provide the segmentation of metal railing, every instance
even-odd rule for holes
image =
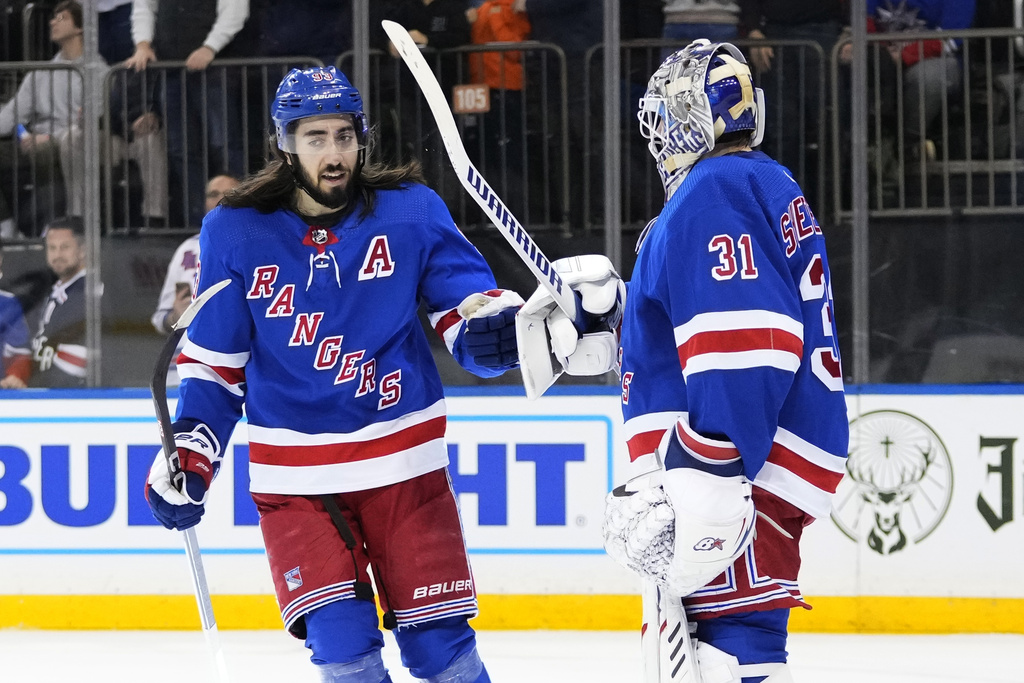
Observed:
[[[137,74],[121,64],[111,69],[104,80],[104,121],[101,154],[104,160],[103,225],[107,233],[150,231],[164,233],[197,231],[204,212],[204,189],[210,177],[225,173],[241,178],[260,169],[267,157],[266,137],[270,127],[269,104],[280,80],[292,68],[323,64],[311,56],[218,60],[199,73],[186,71],[184,62],[156,62]]]
[[[569,230],[571,159],[566,132],[569,126],[566,101],[567,77],[564,52],[556,45],[529,41],[520,43],[492,43],[422,51],[448,94],[468,154],[516,217],[533,230]],[[376,148],[370,152],[396,164],[415,157],[421,161],[429,184],[445,199],[457,223],[469,230],[488,220],[463,190],[449,163],[430,112],[404,62],[380,50],[370,50],[369,86],[362,93],[369,118],[375,128]],[[503,72],[499,74],[501,81],[496,88],[474,80],[468,63],[478,54],[518,54],[523,72],[522,89],[510,87]],[[355,55],[350,51],[339,56],[335,66],[348,74]],[[453,101],[456,87],[473,100]]]
[[[899,33],[899,43],[894,43],[892,34],[871,34],[867,37],[869,78],[865,101],[854,101],[853,105],[867,105],[869,120],[869,208],[871,217],[950,216],[960,214],[998,215],[1024,213],[1021,174],[1024,170],[1024,83],[1018,71],[1024,64],[1016,50],[1016,42],[1024,38],[1024,31],[1013,29],[974,29],[957,31]],[[831,57],[832,161],[833,204],[836,220],[845,220],[851,214],[850,199],[846,195],[849,148],[843,116],[851,110],[842,55],[848,39],[837,43]],[[960,50],[924,60],[926,41],[961,42]],[[944,65],[947,69],[942,83],[924,78],[920,68],[927,60],[929,69]],[[889,52],[891,45],[921,60],[909,66]],[[996,58],[996,52],[1004,54],[1003,61]]]

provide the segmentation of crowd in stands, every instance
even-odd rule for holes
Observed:
[[[330,65],[351,49],[351,4],[327,0],[97,0],[99,54],[108,67],[119,67],[122,79],[108,94],[111,111],[101,153],[104,163],[132,166],[141,196],[138,211],[146,225],[197,231],[208,208],[208,181],[241,177],[262,165],[263,130],[248,138],[239,122],[257,128],[266,118],[267,87],[273,88],[280,75],[259,75],[263,89],[242,97],[244,82],[231,67],[218,67],[218,59],[310,56]],[[100,123],[83,121],[83,89],[77,72],[62,67],[83,65],[83,7],[75,0],[33,2],[36,21],[47,20],[47,40],[35,40],[36,29],[21,23],[24,0],[0,0],[0,17],[17,19],[1,27],[6,46],[0,56],[11,67],[24,60],[50,60],[54,68],[0,73],[0,239],[44,239],[53,278],[47,295],[20,326],[9,302],[20,300],[0,292],[0,345],[5,363],[0,386],[84,381],[84,341],[61,341],[46,328],[84,285],[84,266],[70,274],[76,243],[80,248],[85,168],[83,129]],[[694,38],[764,40],[766,44],[749,48],[750,61],[769,100],[769,112],[783,124],[767,126],[765,145],[775,159],[801,170],[825,122],[812,87],[791,88],[805,73],[824,68],[812,51],[795,58],[772,41],[812,41],[828,60],[849,22],[847,0],[638,0],[622,3],[622,39],[659,38],[682,45]],[[581,122],[600,110],[601,88],[576,88],[590,50],[603,41],[602,3],[591,0],[376,0],[371,3],[370,47],[386,53],[389,46],[379,20],[392,19],[406,26],[418,45],[437,50],[497,42],[537,41],[560,46],[571,82],[567,92],[569,156],[573,164],[593,147]],[[894,120],[898,86],[902,87],[906,141],[916,154],[934,157],[933,127],[943,102],[963,86],[959,41],[889,42],[879,78],[886,90],[882,115]],[[532,170],[522,164],[525,137],[517,132],[532,125],[523,102],[532,77],[519,50],[450,54],[462,63],[469,82],[489,85],[491,105],[482,122],[483,169],[525,182]],[[918,30],[957,29],[1010,21],[988,0],[868,0],[868,31],[891,33]],[[164,295],[152,321],[163,334],[185,294],[178,279]],[[570,223],[580,224],[581,182],[570,183]],[[637,81],[624,97],[625,107],[635,107]],[[449,87],[455,69],[442,67],[442,81]],[[181,68],[155,70],[165,62],[181,63]],[[22,216],[31,205],[38,210],[27,223]],[[633,128],[636,122],[626,115],[623,126]]]

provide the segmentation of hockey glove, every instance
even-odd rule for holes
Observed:
[[[566,284],[579,294],[587,322],[586,328],[581,336],[565,313],[557,306],[545,286],[538,287],[517,316],[517,335],[519,339],[520,358],[527,395],[531,398],[541,395],[563,371],[571,375],[584,376],[600,375],[617,368],[618,331],[625,301],[625,285],[608,259],[602,255],[587,255],[556,260],[552,266]]]
[[[473,364],[497,374],[518,367],[519,363],[515,326],[515,315],[523,303],[522,297],[510,290],[491,290],[484,293],[472,294],[459,305],[458,311],[465,321],[463,336],[464,347]]]
[[[210,485],[220,466],[220,447],[216,438],[206,425],[198,424],[189,432],[179,432],[175,434],[176,455],[172,467],[176,473],[173,482],[169,470],[167,460],[162,450],[157,455],[149,474],[145,494],[153,515],[165,528],[184,530],[197,525],[202,517]],[[180,427],[182,423],[176,423],[175,428]]]

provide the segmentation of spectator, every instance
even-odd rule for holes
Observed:
[[[26,387],[31,373],[31,359],[27,326],[20,303],[13,293],[0,289],[0,389],[20,389]],[[0,238],[0,269],[3,262],[3,244]]]
[[[524,80],[523,53],[518,51],[495,52],[473,53],[469,57],[470,76],[472,83],[488,85],[490,92],[490,110],[481,116],[483,144],[483,157],[482,168],[492,183],[499,183],[503,198],[516,211],[522,195],[523,167],[522,161],[524,128],[522,113]],[[478,45],[493,42],[523,42],[530,37],[530,25],[524,11],[514,9],[515,0],[486,0],[480,7],[467,9],[467,17],[471,25],[472,43]]]
[[[664,39],[688,43],[694,39],[704,38],[714,42],[730,41],[738,36],[739,6],[734,0],[664,0],[664,25],[662,35]],[[665,58],[672,52],[672,48],[666,48]]]
[[[762,149],[793,172],[813,205],[818,198],[817,189],[812,182],[822,161],[818,142],[822,129],[822,110],[824,103],[819,100],[819,77],[825,70],[831,53],[847,20],[843,0],[738,0],[741,24],[747,29],[749,38],[771,41],[797,40],[817,43],[825,57],[823,62],[815,50],[801,46],[776,47],[769,46],[749,48],[750,60],[759,74],[759,85],[763,88],[766,100],[765,131]]]
[[[154,328],[161,334],[169,334],[192,299],[199,262],[199,235],[195,234],[183,241],[175,251],[170,261],[157,308],[151,319]],[[239,184],[238,178],[226,175],[219,175],[212,178],[207,185],[205,200],[205,210],[208,214],[218,205],[225,194]],[[168,385],[178,385],[178,379],[175,354],[168,375]],[[183,346],[186,340],[182,337],[179,347]]]
[[[0,135],[9,134],[9,127],[19,123],[26,131],[19,136],[19,146],[23,155],[37,154],[37,170],[44,166],[38,159],[40,154],[48,158],[56,151],[66,188],[68,215],[83,216],[84,202],[85,155],[82,113],[82,82],[76,71],[32,71],[19,89],[18,95],[0,111]],[[165,199],[166,176],[162,137],[145,131],[136,135],[130,145],[117,136],[111,138],[111,148],[115,159],[130,158],[137,162],[143,174],[143,210],[147,215],[162,216]],[[61,48],[53,62],[81,63],[83,51],[82,8],[76,0],[64,0],[55,7],[50,24],[52,41]],[[13,219],[9,226],[0,232],[9,236],[13,233]],[[0,197],[0,219],[6,218],[3,201]],[[107,151],[106,145],[100,145],[101,154]]]
[[[17,141],[0,143],[0,237],[12,237],[17,230],[11,205],[17,202],[16,193],[27,177],[38,189],[58,176],[59,146],[82,106],[82,83],[76,72],[68,69],[30,71],[23,80],[15,96],[0,109],[0,138],[9,138],[17,133]],[[50,61],[55,64],[68,65],[81,63],[83,50],[81,6],[76,2],[64,1],[55,7],[50,24],[51,39],[59,48],[57,55]]]
[[[590,0],[516,0],[514,8],[525,9],[531,25],[533,39],[545,43],[552,43],[564,50],[569,86],[566,93],[568,116],[569,157],[575,166],[586,157],[587,148],[591,150],[591,157],[584,162],[597,166],[601,160],[599,137],[600,126],[591,126],[592,138],[589,145],[585,144],[585,127],[588,111],[601,112],[602,84],[600,67],[592,71],[596,75],[587,88],[581,83],[585,68],[586,53],[590,48],[603,41],[603,3]],[[570,185],[569,217],[551,216],[560,222],[567,218],[572,226],[583,227],[583,203],[582,183],[573,181]],[[553,189],[561,195],[559,174],[548,169],[545,174]],[[599,178],[601,173],[596,167],[592,177]],[[536,103],[531,103],[531,109],[536,113]],[[599,200],[600,192],[595,192],[592,196]],[[543,196],[543,190],[539,189],[539,196]],[[536,121],[529,124],[532,129]],[[556,80],[559,76],[551,74]]]
[[[287,3],[271,0],[252,0],[252,20],[256,20],[258,35],[258,53],[263,56],[279,57],[283,56],[310,55],[318,58],[325,64],[333,64],[339,55],[351,49],[351,2],[340,3],[335,0],[292,0]],[[273,88],[279,79],[275,77]]]
[[[889,43],[888,50],[892,64],[885,63],[881,72],[882,87],[890,92],[882,94],[883,105],[889,110],[882,114],[891,120],[896,116],[896,88],[903,87],[903,126],[907,135],[905,147],[911,160],[920,159],[922,155],[930,159],[935,159],[935,145],[927,139],[929,129],[941,114],[943,102],[962,88],[962,65],[957,55],[961,41],[935,40]],[[927,30],[954,30],[970,28],[974,20],[975,0],[901,0],[895,3],[891,0],[867,0],[868,31],[887,34]],[[849,62],[850,48],[846,46],[841,57],[844,61]]]
[[[212,166],[213,174],[228,172],[237,176],[244,175],[243,142],[241,134],[238,84],[240,79],[231,77],[226,68],[211,74],[204,73],[216,55],[227,49],[249,16],[249,0],[219,0],[215,3],[194,0],[134,0],[131,29],[136,51],[125,64],[139,72],[155,61],[185,61],[185,72],[172,68],[165,72],[166,80],[156,88],[155,100],[163,109],[167,141],[169,194],[175,211],[182,207],[181,214],[168,217],[172,222],[199,227],[203,214],[203,190]],[[149,82],[155,86],[160,79],[150,78]]]
[[[132,0],[97,0],[98,44],[98,52],[107,64],[117,64],[130,58],[134,51],[131,34]]]
[[[43,233],[47,264],[57,277],[41,315],[38,331],[32,341],[33,361],[32,386],[45,387],[85,387],[88,359],[86,337],[86,280],[84,226],[79,217],[62,217],[48,223]]]

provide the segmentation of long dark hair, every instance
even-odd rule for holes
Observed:
[[[263,213],[271,213],[279,209],[291,207],[297,186],[295,174],[288,163],[284,152],[277,145],[276,135],[270,134],[268,141],[269,148],[273,156],[262,170],[248,177],[223,197],[221,204],[234,208],[253,208]],[[404,183],[426,183],[421,165],[415,158],[401,165],[388,165],[370,158],[371,146],[362,152],[364,162],[352,179],[353,185],[349,194],[350,202],[343,210],[349,212],[362,199],[361,217],[367,217],[374,210],[377,190],[397,189]]]

